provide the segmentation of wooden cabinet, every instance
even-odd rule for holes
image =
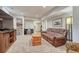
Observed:
[[[0,33],[0,52],[4,52],[5,48],[5,40],[2,38],[4,37],[2,33]]]
[[[41,37],[32,37],[32,44],[33,46],[37,45],[41,45]]]
[[[4,46],[5,48],[4,49],[8,49],[9,48],[9,43],[8,43],[9,42],[9,33],[6,33],[4,34],[4,38],[3,38],[5,42],[4,42],[5,46]],[[4,51],[6,51],[4,50]],[[3,50],[3,49],[2,49]]]
[[[33,46],[37,45],[41,45],[41,34],[37,33],[35,33],[34,35],[33,33],[32,40],[32,44]]]
[[[0,52],[6,52],[7,50],[13,43],[16,39],[16,32],[14,31],[6,33],[0,33]]]

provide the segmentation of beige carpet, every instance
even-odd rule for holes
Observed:
[[[17,39],[13,45],[8,49],[7,53],[65,53],[66,51],[66,50],[65,46],[61,46],[56,48],[43,39],[42,40],[42,44],[37,46],[32,46],[31,41],[31,37],[33,36],[29,35],[24,35],[26,36],[17,36]]]

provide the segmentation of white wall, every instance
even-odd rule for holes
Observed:
[[[13,17],[13,28],[16,29],[16,17]]]
[[[47,27],[47,20],[42,20],[42,31],[46,31]]]
[[[70,14],[68,13],[66,14],[64,14],[60,16],[60,15],[51,19],[52,20],[47,20],[47,28],[51,28],[49,27],[54,28],[66,28],[66,18],[70,16],[73,16],[71,12]],[[53,26],[53,22],[52,24],[53,20],[61,19],[59,18],[62,18],[62,26],[61,27],[57,27]]]
[[[47,28],[66,28],[66,17],[68,17],[68,16],[74,16],[72,15],[72,7],[68,7],[62,10],[56,11],[56,14],[53,14],[53,12],[51,14],[53,14],[53,15],[51,15],[49,14],[50,16],[46,18],[45,16],[45,19],[42,20],[43,21],[42,27],[43,27],[43,30],[46,30]],[[62,27],[54,27],[52,23],[53,22],[53,20],[58,19],[58,18],[62,18]],[[55,13],[55,12],[54,12]],[[52,17],[52,18],[51,18]]]
[[[30,29],[28,28],[33,29],[34,29],[34,23],[33,25],[34,21],[32,20],[24,20],[24,28],[26,29]]]
[[[20,35],[24,35],[24,17],[22,16],[14,16],[13,19],[13,28],[17,30],[17,34],[19,32],[22,34]],[[20,18],[22,21],[22,29],[18,30],[20,29],[17,29],[17,23],[16,25],[17,21],[17,18]]]
[[[52,20],[47,20],[47,28],[52,28]]]
[[[73,28],[72,30],[73,34],[72,32],[73,38],[73,42],[78,42],[79,44],[79,6],[75,6],[74,8],[73,6],[73,25],[72,29]]]
[[[27,29],[34,29],[34,32],[36,32],[40,31],[41,25],[41,21],[39,20],[34,20],[30,19],[32,20],[27,19],[29,20],[25,19],[24,22],[24,28]]]
[[[41,29],[41,21],[39,20],[35,21],[34,22],[34,32],[39,32]]]
[[[59,18],[55,18],[57,17],[47,20],[47,28],[65,28],[66,24],[66,21],[65,16],[59,16]],[[53,21],[58,19],[61,18],[62,18],[62,27],[56,27],[53,25]]]

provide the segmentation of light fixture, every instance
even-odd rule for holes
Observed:
[[[67,24],[72,24],[72,17],[68,17],[67,20]]]

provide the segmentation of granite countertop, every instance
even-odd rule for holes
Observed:
[[[14,30],[3,30],[5,31],[0,31],[0,33],[9,33],[13,31],[16,31]]]

